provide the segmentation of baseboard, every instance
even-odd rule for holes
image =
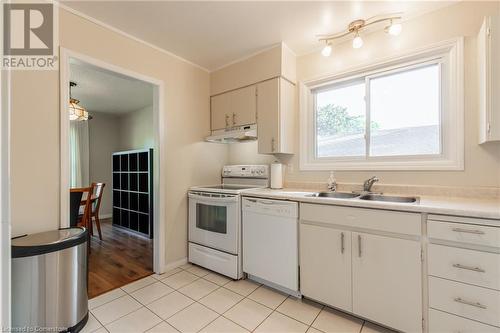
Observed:
[[[100,214],[99,217],[101,219],[105,219],[112,218],[112,213],[108,214]]]
[[[187,263],[188,261],[186,256],[185,258],[178,260],[175,261],[165,265],[163,271],[164,272],[166,272],[170,270],[174,269]]]

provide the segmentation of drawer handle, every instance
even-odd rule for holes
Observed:
[[[453,228],[452,231],[462,233],[468,233],[482,235],[486,233],[480,230],[463,229],[461,228]]]
[[[472,306],[483,309],[487,309],[487,306],[484,305],[478,302],[475,302],[464,300],[461,298],[459,297],[454,299],[455,302],[467,305]]]
[[[456,264],[451,265],[456,268],[467,270],[469,270],[477,272],[485,273],[485,270],[478,267],[466,266],[467,265]]]

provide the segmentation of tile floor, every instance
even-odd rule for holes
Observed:
[[[89,300],[89,320],[82,332],[192,332],[217,333],[233,332],[320,333],[346,333],[350,332],[363,333],[390,332],[388,330],[313,302],[293,298],[248,280],[235,281],[197,266],[187,264],[161,275],[152,275]]]

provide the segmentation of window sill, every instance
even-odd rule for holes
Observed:
[[[302,162],[300,165],[300,170],[305,171],[327,171],[331,170],[346,171],[352,170],[357,171],[387,170],[385,171],[464,171],[464,164],[453,160],[442,159],[437,160],[425,160],[385,161],[343,161],[319,160],[308,162]]]

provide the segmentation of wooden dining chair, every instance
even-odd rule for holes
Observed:
[[[83,193],[81,192],[74,191],[70,191],[70,227],[76,227],[79,215],[81,202],[82,201]]]
[[[83,211],[78,216],[76,220],[76,226],[83,226],[88,229],[90,224],[91,207],[93,188],[91,185],[90,187],[78,188],[70,188],[70,198],[72,193],[80,193],[82,198],[85,194],[87,196],[80,200],[79,211],[83,206]],[[87,242],[87,248],[89,254],[90,252],[90,233],[89,233],[89,238]]]
[[[70,193],[82,193],[82,198],[80,202],[79,212],[77,220],[77,226],[83,226],[90,230],[90,222],[89,224],[91,213],[91,208],[93,188],[91,185],[90,187],[76,188],[71,188]]]
[[[99,212],[103,194],[105,183],[94,183],[96,182],[92,183],[94,197],[96,198],[92,205],[92,208],[90,212],[90,217],[89,221],[90,223],[90,229],[92,232],[93,227],[93,223],[92,219],[96,220],[95,221],[99,236],[99,239],[102,240],[102,235],[99,217]]]

